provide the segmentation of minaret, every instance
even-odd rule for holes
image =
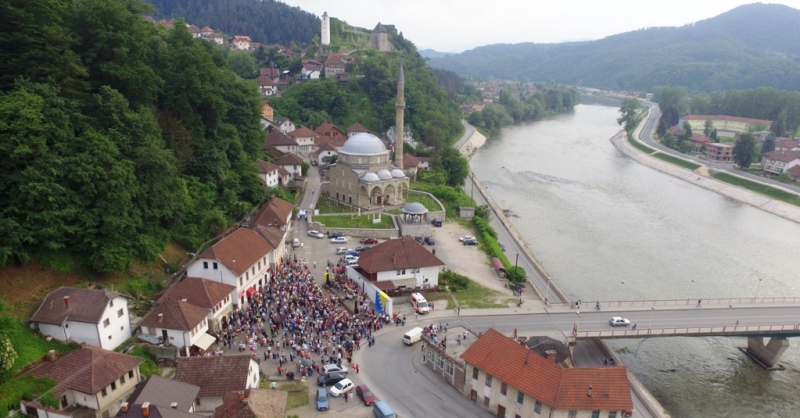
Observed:
[[[395,164],[399,169],[403,170],[403,155],[404,133],[404,110],[405,106],[404,95],[404,75],[402,62],[400,62],[397,90],[396,115],[395,132],[396,141],[395,142]]]
[[[324,46],[328,46],[330,43],[330,19],[326,12],[322,15],[321,30],[321,44]]]

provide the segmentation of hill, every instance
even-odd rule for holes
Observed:
[[[159,18],[180,18],[199,27],[208,26],[230,35],[247,35],[255,42],[266,44],[282,44],[289,47],[292,41],[305,46],[320,32],[320,18],[297,7],[292,7],[275,0],[147,0],[157,9]]]
[[[519,43],[482,46],[459,54],[429,59],[429,65],[466,75],[540,81],[550,80],[560,83],[619,90],[649,90],[662,85],[681,85],[692,91],[710,91],[768,86],[786,90],[800,90],[800,33],[796,29],[800,24],[800,11],[783,5],[758,3],[741,6],[715,17],[680,27],[664,27],[644,29],[611,36],[595,41],[552,44]]]

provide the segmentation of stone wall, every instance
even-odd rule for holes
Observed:
[[[447,352],[447,350],[434,343],[427,337],[423,335],[422,342],[424,345],[422,361],[424,365],[433,371],[446,382],[455,388],[462,393],[466,378],[466,364],[462,359],[454,357]],[[454,368],[453,377],[448,374],[445,367],[437,366],[436,356],[440,356],[444,359],[442,365],[445,366],[452,364]]]
[[[324,216],[318,216],[315,218],[319,221],[310,221],[308,226],[309,230],[315,229],[325,233],[329,231],[338,231],[344,233],[345,236],[361,238],[368,237],[372,237],[380,239],[384,239],[399,238],[399,234],[398,221],[395,215],[384,214],[381,216],[391,216],[393,220],[395,227],[394,229],[380,229],[358,228],[330,228],[319,222],[320,221],[324,221]]]
[[[472,155],[475,151],[486,143],[487,138],[476,129],[475,129],[471,137],[463,144],[459,150],[461,154],[468,158]]]

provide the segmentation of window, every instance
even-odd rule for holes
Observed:
[[[113,299],[111,300],[109,300],[109,307],[113,307]]]
[[[523,404],[524,400],[524,394],[522,391],[518,391],[517,398],[517,403],[521,405]]]
[[[570,410],[568,414],[568,418],[576,418],[577,416],[577,411],[575,410]]]
[[[216,270],[218,269],[218,264],[217,262],[213,262],[213,269]]]
[[[479,376],[479,369],[475,368],[473,369],[472,378],[476,380],[477,380]]]
[[[454,367],[453,363],[447,361],[445,369],[447,375],[453,377],[454,375]]]
[[[108,338],[108,340],[111,340],[112,339],[112,335],[109,335]]]
[[[205,262],[203,262],[203,267],[204,269],[208,269],[208,262],[203,261]]]
[[[492,376],[487,374],[485,382],[485,384],[487,387],[491,387],[492,385]]]
[[[440,355],[437,354],[436,359],[436,366],[440,369],[442,369],[444,365],[444,357]]]
[[[125,310],[121,309],[119,311],[118,309],[117,315],[118,313],[118,317],[122,317],[124,315],[124,311]]]
[[[111,387],[112,391],[116,390],[116,382],[112,382],[111,385]]]
[[[129,378],[133,379],[134,375],[134,371],[132,370],[128,372],[128,374]]]
[[[540,414],[541,414],[542,404],[539,400],[535,401],[534,410],[535,413]]]
[[[507,389],[508,387],[506,383],[501,383],[500,393],[503,395],[506,395],[507,393]]]
[[[434,359],[434,354],[433,350],[427,350],[427,360],[433,363]]]
[[[105,388],[104,387],[101,391],[101,393],[102,397],[106,397],[107,396],[107,392]]]
[[[123,374],[120,378],[120,384],[123,385],[125,384],[125,375]]]
[[[593,410],[592,413],[591,417],[594,418],[600,418],[600,411],[598,410]]]
[[[110,324],[110,319],[106,318],[103,322],[104,327],[108,327]]]
[[[505,418],[505,415],[506,409],[504,406],[500,405],[498,405],[497,413],[497,417],[500,418]]]
[[[402,272],[402,274],[406,274],[406,269],[403,269]]]
[[[401,274],[401,270],[397,270],[396,273],[396,275],[400,275]]]
[[[484,406],[487,407],[488,407],[490,402],[490,398],[488,397],[484,397]]]
[[[518,414],[515,414],[515,418],[520,418],[522,417]]]
[[[609,418],[616,418],[617,416],[617,411],[610,411],[608,417]]]

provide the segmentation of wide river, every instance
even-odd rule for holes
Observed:
[[[767,296],[800,296],[800,225],[724,197],[639,164],[618,152],[608,139],[621,129],[616,123],[618,102],[598,103],[586,95],[572,113],[504,129],[499,137],[490,141],[474,155],[469,164],[501,208],[511,210],[513,222],[553,278],[571,298],[587,301],[609,299],[686,299]],[[616,340],[611,343],[628,366],[675,417],[800,417],[800,339],[790,339],[791,346],[780,360],[787,370],[768,373],[736,349],[747,344],[744,338],[661,338],[646,340]]]

